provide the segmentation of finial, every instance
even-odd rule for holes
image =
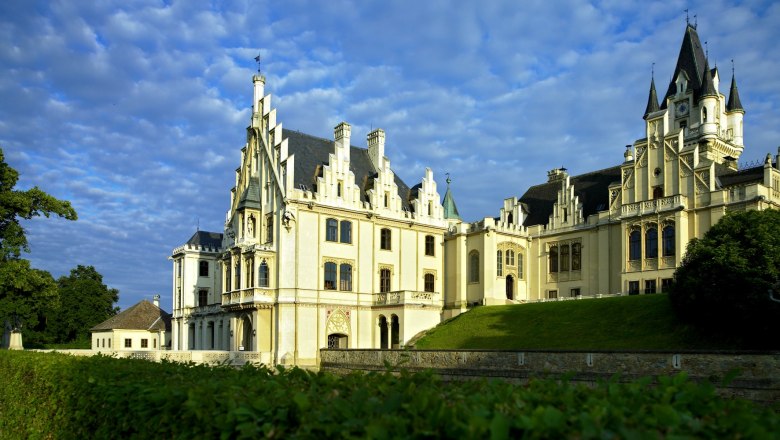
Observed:
[[[732,76],[733,76],[735,72],[735,68],[734,59],[731,59],[732,69]]]
[[[694,18],[694,29],[697,29],[697,16],[695,13]]]
[[[705,40],[704,44],[705,46],[705,59],[707,59],[707,61],[709,57],[708,54],[708,41]]]
[[[654,67],[655,63],[654,61],[651,65],[651,79],[654,79]]]
[[[686,13],[686,25],[689,25],[690,24],[689,20],[689,16],[688,14],[689,10],[687,8],[683,11]]]
[[[450,173],[445,173],[446,177],[447,177],[446,180],[447,185],[449,186],[450,182],[451,184]]]
[[[257,65],[258,73],[261,73],[260,65],[261,59],[261,55],[259,54],[253,59],[256,61]]]

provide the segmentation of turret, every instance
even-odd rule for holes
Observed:
[[[717,115],[719,94],[714,85],[712,74],[707,61],[705,61],[704,70],[700,92],[699,102],[700,112],[700,121],[702,128],[702,134],[717,134],[718,128],[717,119],[718,121],[718,113]]]
[[[650,114],[658,111],[659,109],[658,99],[654,82],[654,78],[651,78],[651,82],[648,100],[645,112],[643,117],[646,121]]]
[[[254,75],[253,76],[253,83],[254,87],[253,100],[253,113],[262,112],[261,100],[263,99],[264,93],[265,77],[259,73]]]
[[[728,101],[726,107],[726,112],[729,137],[732,143],[738,146],[743,146],[743,120],[745,112],[740,100],[736,83],[735,74],[733,73]]]

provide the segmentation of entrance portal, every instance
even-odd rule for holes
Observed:
[[[514,278],[510,275],[509,274],[506,278],[506,295],[507,299],[512,300],[513,300],[514,294]]]

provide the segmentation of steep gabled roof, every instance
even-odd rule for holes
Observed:
[[[676,89],[675,81],[680,72],[685,72],[688,78],[689,84],[689,89],[694,90],[694,98],[698,100],[704,74],[706,59],[696,28],[689,24],[686,29],[675,69],[667,91],[661,104],[661,108],[664,109],[668,106],[666,102],[669,97],[675,95]]]
[[[239,209],[245,207],[253,208],[257,209],[261,209],[260,190],[259,186],[259,182],[257,178],[250,178],[247,187],[242,194],[239,200],[237,208]]]
[[[90,329],[92,331],[110,330],[121,329],[126,330],[171,331],[171,315],[164,311],[147,300],[142,300],[136,304]]]
[[[211,232],[205,231],[197,231],[187,242],[186,244],[200,246],[204,246],[208,247],[219,248],[221,245],[223,237],[222,233]]]
[[[600,211],[608,209],[609,195],[609,189],[610,184],[621,181],[621,165],[576,176],[570,177],[570,182],[574,187],[574,192],[583,206],[583,213],[585,218]],[[557,195],[561,187],[561,181],[554,181],[530,187],[520,199],[520,202],[527,206],[529,212],[524,222],[524,226],[547,224],[552,213],[554,204],[557,200]]]
[[[284,129],[283,136],[288,142],[288,155],[295,155],[294,168],[294,184],[296,188],[304,187],[312,192],[318,178],[322,176],[322,167],[328,164],[329,154],[334,152],[334,141],[313,136],[292,130]],[[361,186],[361,201],[368,201],[366,190],[371,189],[378,170],[376,170],[368,155],[368,149],[350,146],[350,169],[355,177],[355,184]],[[398,187],[398,191],[402,201],[402,206],[407,210],[411,209],[409,202],[410,189],[395,173],[395,183]]]

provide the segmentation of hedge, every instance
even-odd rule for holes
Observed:
[[[378,438],[594,438],[725,437],[770,438],[780,430],[780,422],[775,409],[759,406],[743,400],[719,398],[712,385],[693,383],[683,375],[659,378],[654,386],[649,378],[632,383],[604,382],[592,387],[568,384],[565,380],[533,380],[524,386],[498,381],[443,382],[431,373],[409,373],[404,371],[340,376],[294,369],[213,367],[105,357],[75,357],[62,354],[0,351],[0,438],[53,438],[72,439],[95,438]]]

